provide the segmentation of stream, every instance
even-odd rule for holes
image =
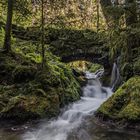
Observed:
[[[86,74],[87,82],[86,86],[82,88],[83,92],[83,95],[80,100],[72,104],[71,104],[63,109],[58,117],[54,119],[49,121],[45,120],[41,120],[38,122],[30,124],[31,123],[18,126],[11,126],[9,125],[4,127],[3,124],[0,124],[0,140],[140,140],[140,136],[135,135],[124,131],[125,130],[121,130],[119,131],[114,129],[106,128],[99,126],[94,122],[94,114],[98,107],[113,94],[111,88],[102,86],[98,78],[98,74],[97,73],[95,74],[87,72]]]

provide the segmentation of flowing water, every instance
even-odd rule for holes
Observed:
[[[116,63],[114,63],[113,66],[111,77],[111,87],[112,91],[115,91],[118,86],[120,85],[121,81],[120,73],[119,72],[119,68],[118,68]]]
[[[136,136],[123,132],[115,131],[115,129],[111,130],[106,128],[102,128],[102,127],[96,125],[94,121],[94,113],[101,104],[108,98],[112,95],[112,92],[110,88],[102,86],[98,78],[101,74],[101,70],[99,73],[93,74],[86,72],[86,76],[88,80],[87,86],[83,87],[83,95],[80,100],[66,107],[58,117],[59,118],[50,121],[46,121],[44,120],[39,123],[35,126],[32,126],[29,130],[24,128],[28,128],[27,124],[25,125],[20,126],[19,129],[23,128],[24,130],[22,131],[13,131],[16,130],[18,129],[13,129],[13,127],[10,128],[5,130],[0,128],[0,140],[140,140],[140,137]]]
[[[108,88],[103,88],[100,83],[98,79],[94,78],[96,77],[96,75],[88,73],[87,72],[88,83],[83,89],[83,97],[81,97],[81,100],[69,106],[57,119],[50,122],[42,125],[41,129],[34,132],[29,132],[22,138],[25,140],[67,140],[69,134],[81,125],[85,117],[92,115],[105,99],[109,97],[112,93],[110,89]]]

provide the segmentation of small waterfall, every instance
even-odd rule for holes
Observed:
[[[111,0],[112,5],[115,6],[115,4],[116,0]]]
[[[111,89],[106,87],[102,87],[102,86],[99,80],[95,74],[93,72],[92,74],[87,72],[86,75],[88,82],[86,86],[84,87],[83,88],[83,95],[80,100],[68,106],[58,117],[58,118],[52,121],[48,122],[47,121],[42,123],[39,128],[35,129],[37,130],[27,132],[23,137],[23,140],[69,140],[68,136],[72,136],[73,133],[77,132],[77,135],[78,139],[76,140],[91,140],[89,135],[84,130],[80,133],[78,133],[78,128],[82,126],[82,124],[86,118],[94,115],[94,113],[101,104],[108,98],[112,95],[112,93]]]
[[[118,69],[116,62],[115,64],[114,62],[111,76],[111,87],[112,91],[116,90],[116,88],[120,83],[121,79],[119,71],[119,67]]]

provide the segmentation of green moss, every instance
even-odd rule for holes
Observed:
[[[140,75],[140,57],[139,57],[135,60],[133,70],[135,75]]]
[[[103,66],[102,66],[98,64],[92,64],[90,68],[89,67],[89,71],[95,73],[97,70],[102,69],[103,69]]]
[[[84,30],[66,29],[67,28],[59,29],[52,28],[48,29],[48,36],[50,43],[50,49],[53,54],[55,54],[60,57],[70,56],[72,55],[71,52],[74,52],[75,54],[79,54],[79,49],[81,54],[82,51],[83,53],[87,52],[87,53],[91,54],[95,52],[98,54],[104,54],[106,52],[104,47],[102,46],[103,42],[100,38],[98,34],[92,30]],[[100,46],[97,44],[101,44]]]
[[[106,35],[107,35],[106,38],[110,40],[107,41],[107,46],[110,48],[109,52],[110,56],[110,59],[113,63],[115,59],[119,57],[118,65],[120,70],[120,74],[121,74],[123,80],[126,81],[130,78],[137,75],[140,75],[140,35],[139,24],[135,24],[133,27],[133,28],[128,27],[127,26],[125,30],[118,30],[118,28],[108,31]]]
[[[124,80],[128,80],[129,78],[133,76],[133,64],[131,63],[125,62],[127,63],[123,63],[123,65],[121,67],[121,75],[122,75]]]
[[[80,86],[75,77],[72,71],[69,67],[64,64],[58,61],[57,60],[55,64],[50,62],[49,61],[45,68],[44,66],[44,70],[37,70],[38,64],[32,62],[24,61],[24,56],[23,58],[16,56],[13,59],[13,56],[4,56],[0,55],[0,60],[2,60],[0,64],[0,69],[2,69],[5,73],[5,75],[1,74],[0,75],[4,83],[0,81],[0,120],[1,118],[10,119],[21,119],[26,120],[30,118],[35,118],[50,117],[54,116],[59,113],[60,109],[60,106],[64,106],[64,105],[79,99],[80,97],[79,90],[80,92]]]
[[[3,116],[5,116],[5,118],[11,118],[15,117],[16,118],[20,118],[25,119],[30,118],[30,116],[31,114],[37,116],[41,117],[45,114],[47,107],[48,109],[49,103],[47,99],[48,98],[44,98],[35,96],[15,96],[17,97],[13,97],[9,100],[7,105],[3,109],[0,113]]]
[[[13,76],[14,81],[19,83],[22,82],[26,82],[26,81],[34,79],[37,69],[35,67],[19,65],[17,66],[16,67],[13,71],[12,74],[12,78]]]
[[[138,76],[130,79],[117,90],[108,100],[101,105],[97,112],[98,113],[105,114],[103,115],[110,117],[108,118],[118,119],[135,120],[140,120],[140,83],[140,77]]]
[[[140,108],[139,110],[140,105],[139,107],[136,103],[133,102],[130,102],[119,114],[120,118],[124,118],[130,120],[140,120]]]

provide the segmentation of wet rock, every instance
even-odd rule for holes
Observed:
[[[139,122],[140,120],[140,84],[139,86],[140,81],[140,77],[138,76],[131,78],[118,89],[108,100],[103,103],[97,111],[96,113],[96,117],[102,120],[107,121],[111,120],[112,121],[116,124],[119,122],[122,124],[128,123],[127,124],[134,122]]]

